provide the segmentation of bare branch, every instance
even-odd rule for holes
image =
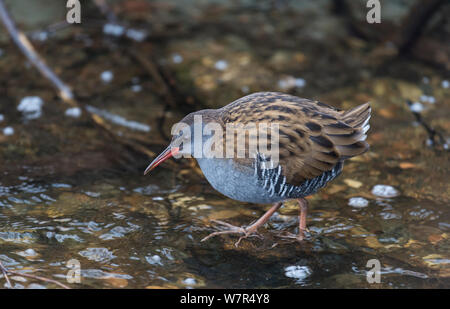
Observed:
[[[0,262],[0,268],[2,271],[8,283],[10,288],[12,288],[12,286],[7,274],[9,273],[10,274],[29,278],[34,279],[41,281],[55,284],[65,289],[72,289],[66,285],[55,280],[39,276],[23,273],[18,272],[9,270],[3,265],[1,261]]]

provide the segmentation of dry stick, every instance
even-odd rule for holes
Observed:
[[[3,0],[0,0],[0,18],[7,29],[12,39],[22,52],[29,60],[40,72],[43,75],[57,88],[59,92],[59,96],[65,101],[72,105],[74,96],[70,88],[61,80],[60,80],[38,55],[30,42],[27,38],[24,33],[20,32],[15,25],[13,21],[9,15],[4,4]]]
[[[428,138],[431,142],[433,147],[437,145],[435,144],[440,144],[445,148],[443,149],[447,149],[448,145],[445,138],[444,138],[443,134],[432,127],[425,121],[420,113],[411,109],[412,103],[410,100],[405,101],[410,108],[411,113],[415,116],[417,122],[424,127],[428,134]]]
[[[55,284],[63,288],[67,289],[71,289],[71,288],[55,280],[39,276],[23,273],[12,271],[6,268],[0,261],[0,267],[5,276],[6,279],[10,287],[12,288],[12,286],[7,275],[7,273],[11,273],[10,274],[19,276],[26,277],[38,280]]]
[[[0,268],[9,286],[9,288],[12,288],[12,286],[9,278],[7,274],[8,272],[8,271],[4,266],[2,262],[0,260]]]
[[[408,14],[402,23],[396,36],[395,42],[400,53],[407,52],[411,46],[415,43],[422,33],[428,23],[434,15],[445,2],[444,0],[430,0],[428,1],[417,1],[415,5],[410,10]]]
[[[53,86],[57,88],[59,97],[66,103],[72,106],[79,107],[81,104],[75,100],[75,97],[70,87],[63,82],[46,64],[36,51],[31,43],[27,38],[25,34],[18,30],[5,7],[3,0],[0,0],[0,18],[12,39],[29,61],[38,69],[41,74],[51,82]],[[156,154],[143,146],[130,140],[121,139],[113,132],[112,127],[107,124],[103,118],[98,115],[87,113],[91,121],[106,132],[111,137],[115,140],[139,153],[152,157]]]

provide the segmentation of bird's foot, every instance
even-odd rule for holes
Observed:
[[[308,232],[310,231],[307,229],[302,231],[299,231],[299,234],[295,234],[288,232],[282,233],[284,234],[276,235],[276,236],[281,238],[288,239],[293,239],[299,241],[297,242],[302,242],[304,241],[306,237],[305,235],[306,230]]]
[[[211,221],[221,226],[222,226],[220,231],[217,231],[210,234],[202,239],[201,242],[208,240],[208,239],[218,235],[227,234],[244,234],[238,240],[235,244],[237,248],[242,239],[244,239],[251,236],[254,237],[261,237],[257,232],[256,230],[244,227],[239,227],[235,226],[223,221],[213,219]]]

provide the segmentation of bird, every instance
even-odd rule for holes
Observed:
[[[306,197],[315,193],[342,173],[345,160],[364,153],[370,148],[366,141],[371,113],[370,103],[365,103],[348,110],[341,110],[321,102],[278,92],[258,92],[240,98],[221,108],[200,110],[187,115],[179,122],[180,128],[173,130],[173,137],[168,147],[147,166],[144,175],[166,160],[172,157],[194,157],[207,180],[213,188],[227,197],[242,202],[273,205],[264,215],[250,225],[239,227],[223,221],[213,220],[220,229],[201,239],[204,241],[215,236],[225,234],[237,234],[241,236],[235,246],[243,239],[252,236],[258,235],[258,231],[282,205],[287,200],[297,200],[299,207],[299,230],[297,235],[289,233],[285,236],[301,241],[305,239],[308,204]],[[278,128],[270,131],[266,128],[265,133],[267,137],[277,136],[276,152],[272,152],[258,144],[259,138],[264,135],[259,129],[264,123],[267,127]],[[229,127],[250,128],[243,139],[245,151],[237,152],[235,133],[227,135]],[[226,156],[227,146],[232,150]],[[249,147],[252,143],[257,147]]]

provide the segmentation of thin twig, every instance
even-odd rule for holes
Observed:
[[[147,149],[144,146],[129,140],[119,138],[112,129],[101,116],[89,113],[84,105],[80,104],[75,98],[75,96],[70,87],[62,81],[37,53],[33,46],[24,33],[18,30],[14,22],[8,12],[4,4],[3,0],[0,0],[0,18],[12,39],[32,65],[36,67],[43,76],[51,82],[53,86],[57,88],[59,97],[66,103],[72,106],[79,107],[81,106],[86,112],[85,114],[89,115],[89,120],[102,129],[113,139],[139,153],[153,157],[155,153]]]
[[[39,276],[23,273],[12,271],[6,268],[0,261],[0,267],[5,276],[6,279],[10,287],[12,288],[12,286],[7,275],[7,273],[14,275],[31,278],[31,279],[35,279],[37,280],[55,284],[65,289],[72,289],[66,285],[55,280]]]
[[[39,71],[43,75],[57,88],[59,92],[59,96],[69,103],[73,100],[74,96],[69,86],[68,86],[47,66],[42,58],[38,55],[33,46],[24,33],[18,30],[14,22],[8,13],[4,4],[3,0],[0,0],[0,18],[7,29],[12,39],[22,52]]]
[[[433,146],[441,144],[446,150],[448,149],[448,145],[442,133],[438,131],[434,128],[429,125],[423,118],[420,112],[411,109],[412,103],[410,100],[405,101],[410,108],[411,113],[415,116],[416,120],[420,125],[424,127],[428,134],[428,139],[430,142],[432,147]]]
[[[8,274],[8,270],[4,267],[3,263],[0,260],[0,268],[8,284],[9,288],[12,288],[12,286],[9,278],[7,274]]]

